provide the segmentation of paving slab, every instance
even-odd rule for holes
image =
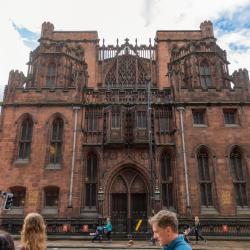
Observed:
[[[47,244],[48,248],[53,250],[60,249],[67,250],[69,249],[88,250],[88,249],[93,250],[111,249],[114,250],[119,249],[146,250],[153,249],[157,250],[162,248],[158,245],[154,246],[149,242],[145,241],[139,241],[133,240],[134,244],[129,247],[128,245],[128,241],[112,241],[111,243],[103,241],[104,242],[98,242],[92,243],[91,241],[81,240],[48,240]],[[224,240],[218,241],[208,240],[207,243],[201,242],[196,243],[191,241],[192,248],[196,250],[250,250],[250,241],[230,241],[232,240],[222,241]],[[17,247],[19,245],[19,241],[14,241]]]

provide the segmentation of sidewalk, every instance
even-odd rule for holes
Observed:
[[[158,245],[153,247],[150,242],[144,241],[134,241],[134,244],[130,247],[128,247],[128,241],[114,241],[110,243],[105,241],[101,242],[91,243],[91,241],[81,240],[48,240],[48,249],[79,249],[77,250],[86,249],[125,249],[134,249],[132,250],[139,249],[163,249]],[[207,243],[202,242],[198,242],[196,245],[195,242],[191,242],[192,247],[193,249],[210,250],[250,250],[250,241],[209,241],[209,239]],[[16,245],[18,245],[20,241],[15,241]]]

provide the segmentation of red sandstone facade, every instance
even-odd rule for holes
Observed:
[[[205,21],[200,25],[200,30],[186,31],[157,31],[154,45],[132,45],[127,38],[123,44],[110,45],[100,44],[97,31],[71,32],[55,31],[52,23],[43,23],[39,47],[30,54],[28,73],[26,77],[22,72],[11,71],[4,95],[1,117],[0,148],[1,166],[0,190],[8,190],[14,193],[14,208],[2,215],[7,218],[22,217],[30,211],[37,211],[43,214],[45,218],[79,219],[89,221],[108,216],[114,219],[145,218],[161,208],[167,208],[177,212],[180,219],[198,215],[204,218],[245,217],[250,214],[250,188],[249,183],[250,161],[250,136],[249,80],[247,70],[239,70],[230,75],[226,53],[216,43],[211,22]]]

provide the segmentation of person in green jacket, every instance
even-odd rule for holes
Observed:
[[[190,245],[185,241],[183,235],[179,235],[178,232],[178,220],[175,213],[171,212],[167,210],[161,210],[155,215],[151,218],[150,217],[149,222],[152,227],[154,238],[159,241],[160,245],[163,246],[163,250],[190,250],[192,249]]]

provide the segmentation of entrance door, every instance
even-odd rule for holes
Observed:
[[[119,232],[126,232],[127,230],[127,223],[123,223],[126,221],[127,217],[127,194],[121,193],[116,193],[112,194],[112,218],[114,218],[113,224],[114,230],[114,231]]]
[[[117,219],[123,219],[127,218],[127,194],[121,193],[115,193],[113,194],[112,195],[112,217],[116,218]]]
[[[112,218],[112,222],[114,227],[114,232],[132,232],[135,230],[135,226],[139,219],[147,219],[147,209],[148,197],[147,188],[143,179],[139,172],[132,168],[125,168],[117,175],[111,187],[111,196],[110,213]],[[142,224],[147,224],[146,222]]]
[[[147,218],[147,209],[146,194],[144,193],[132,193],[131,196],[131,217],[134,219],[140,219]]]

